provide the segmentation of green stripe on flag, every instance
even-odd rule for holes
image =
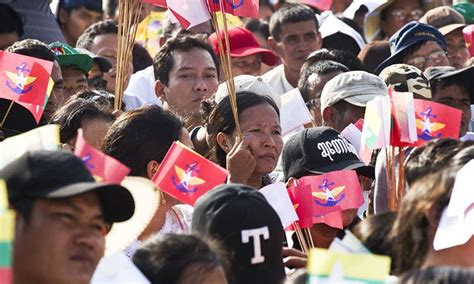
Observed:
[[[12,247],[12,243],[8,242],[0,242],[0,267],[10,267],[11,265]]]

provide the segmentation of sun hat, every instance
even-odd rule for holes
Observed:
[[[125,249],[135,240],[136,240],[149,224],[158,209],[161,200],[159,191],[153,183],[148,179],[140,177],[132,177],[128,176],[121,183],[121,185],[129,190],[135,203],[135,212],[131,218],[124,222],[114,224],[106,237],[106,245],[105,254],[108,255]]]
[[[263,78],[259,76],[245,75],[247,74],[234,77],[235,87],[235,92],[247,91],[252,92],[258,95],[270,97],[280,109],[281,103],[280,96],[273,90],[271,86],[262,79]],[[217,90],[214,96],[215,101],[217,104],[228,95],[227,83],[224,82],[219,85]]]
[[[457,29],[465,27],[466,23],[464,18],[459,12],[452,8],[447,6],[440,6],[442,7],[437,7],[430,10],[426,12],[424,16],[418,21],[421,23],[428,24],[433,26],[437,28],[442,35],[446,35],[452,32]]]
[[[405,64],[394,64],[389,66],[382,70],[379,76],[385,82],[387,86],[397,92],[410,92],[416,95],[429,99],[433,98],[432,97],[429,81],[424,76],[422,71],[415,67],[411,65]]]

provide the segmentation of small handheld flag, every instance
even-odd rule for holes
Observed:
[[[363,204],[364,200],[362,190],[355,171],[351,170],[344,170],[340,171],[336,171],[317,176],[305,176],[298,180],[298,184],[307,184],[311,185],[313,200],[315,206],[313,210],[315,215],[324,215],[331,212],[357,208]]]
[[[82,129],[79,129],[76,141],[75,149],[74,154],[81,159],[96,180],[103,182],[119,183],[127,176],[130,171],[130,169],[115,159],[103,153],[96,149],[92,146],[84,139]]]
[[[415,108],[416,124],[418,140],[416,143],[417,146],[422,145],[434,139],[443,138],[448,138],[459,139],[460,133],[462,111],[442,104],[420,99],[414,99]]]
[[[208,160],[192,150],[180,142],[174,142],[162,162],[158,170],[155,174],[152,180],[160,189],[181,201],[188,204],[193,205],[199,197],[216,186],[226,182],[228,171]]]
[[[259,0],[207,0],[208,5],[211,12],[222,11],[221,7],[223,7],[224,12],[230,14],[237,16],[254,18],[258,18],[259,14]]]
[[[49,81],[53,66],[53,62],[19,54],[2,51],[0,51],[0,97],[8,99],[17,102],[21,102],[39,106],[43,106],[48,90]]]
[[[301,228],[310,228],[313,224],[313,202],[311,192],[311,185],[299,185],[297,186],[291,186],[288,190],[289,195],[294,207],[299,219],[299,224]]]
[[[391,259],[387,256],[383,256],[368,254],[354,254],[335,252],[323,249],[312,249],[309,254],[307,266],[307,271],[309,275],[309,281],[306,283],[384,283],[386,279],[389,275]]]

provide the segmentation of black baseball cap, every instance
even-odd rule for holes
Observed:
[[[234,254],[234,262],[232,267],[234,278],[230,283],[281,283],[285,276],[282,254],[284,235],[283,227],[277,214],[262,194],[253,188],[239,184],[225,184],[217,187],[200,197],[195,204],[192,221],[192,230],[201,234],[215,238],[223,242]],[[260,255],[256,255],[255,242],[257,237],[260,244]]]
[[[474,66],[466,67],[462,69],[457,69],[453,67],[449,66],[437,66],[433,67],[430,67],[425,70],[424,75],[430,82],[432,81],[441,80],[449,78],[456,80],[462,85],[465,86],[470,95],[471,104],[474,104]]]
[[[71,153],[60,151],[33,151],[26,153],[2,169],[0,173],[0,179],[4,179],[7,185],[9,202],[14,207],[19,202],[26,199],[47,198],[65,198],[74,196],[91,191],[94,191],[98,193],[105,221],[110,222],[120,222],[128,220],[134,214],[135,206],[133,198],[130,192],[125,188],[117,184],[99,183],[92,176],[81,160]]]
[[[282,162],[285,181],[292,177],[299,178],[309,173],[320,174],[341,170],[354,170],[359,174],[367,177],[374,178],[375,174],[373,165],[366,166],[358,157],[356,149],[350,142],[334,129],[329,127],[316,127],[303,130],[291,136],[284,146],[282,153]]]

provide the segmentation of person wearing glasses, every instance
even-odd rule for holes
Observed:
[[[413,21],[404,26],[391,37],[389,41],[391,47],[391,56],[381,63],[375,70],[375,74],[379,74],[384,68],[393,64],[401,63],[411,65],[416,67],[422,71],[425,71],[428,67],[437,66],[451,66],[447,54],[447,42],[441,33],[433,26]]]

